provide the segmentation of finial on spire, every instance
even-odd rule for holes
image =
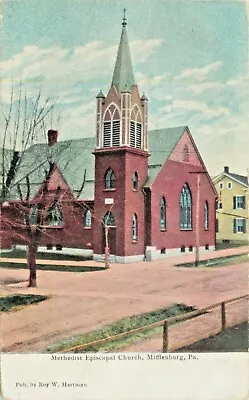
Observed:
[[[123,18],[122,25],[124,28],[127,24],[126,14],[126,10],[124,7],[123,12]]]

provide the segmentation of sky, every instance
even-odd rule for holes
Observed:
[[[249,139],[248,120],[249,98],[248,57],[248,31],[249,3],[237,0],[232,1],[194,0],[162,0],[3,0],[1,4],[1,58],[0,62],[1,80],[0,94],[3,107],[7,107],[10,100],[11,82],[18,87],[21,79],[30,102],[35,98],[40,88],[44,99],[48,96],[55,99],[60,120],[54,128],[60,131],[60,140],[81,138],[95,135],[96,96],[101,88],[105,95],[110,87],[121,31],[123,8],[126,8],[127,28],[135,79],[141,95],[145,92],[149,100],[149,129],[155,129],[187,125],[192,133],[204,161],[211,175],[218,175],[227,164],[234,173],[246,175],[249,164]]]

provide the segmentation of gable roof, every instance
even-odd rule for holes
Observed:
[[[148,140],[148,146],[150,154],[149,160],[148,177],[144,187],[149,187],[153,182],[156,177],[160,171],[162,166],[167,159],[170,155],[180,139],[187,128],[186,126],[179,126],[179,127],[160,129],[149,131]]]
[[[26,190],[26,183],[25,176],[29,174],[30,182],[30,199],[35,195],[40,185],[44,178],[45,170],[49,170],[49,160],[53,161],[58,167],[72,191],[75,195],[80,194],[79,199],[91,200],[94,196],[94,159],[92,152],[95,146],[95,137],[91,137],[74,140],[61,141],[52,146],[45,144],[36,144],[27,149],[23,155],[22,162],[15,177],[10,194],[10,198],[14,199],[18,199],[17,184],[19,182],[24,194]],[[80,191],[84,180],[85,184],[81,192]]]
[[[225,176],[232,179],[233,180],[247,187],[249,186],[248,177],[246,176],[241,175],[229,172],[224,172],[220,174],[213,179],[214,183],[218,182],[221,179]]]

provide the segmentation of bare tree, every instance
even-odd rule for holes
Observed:
[[[23,89],[22,81],[17,88],[12,82],[11,90],[8,105],[1,100],[1,105],[2,133],[0,146],[1,158],[0,205],[5,205],[12,200],[17,200],[12,198],[13,192],[17,193],[19,198],[19,210],[23,215],[23,221],[24,229],[28,237],[27,256],[27,264],[30,271],[29,282],[28,286],[33,287],[37,285],[36,280],[36,259],[39,240],[41,233],[41,224],[43,212],[47,199],[47,187],[54,165],[51,156],[47,155],[37,166],[37,160],[34,160],[33,165],[29,165],[25,172],[25,176],[21,176],[17,181],[17,174],[20,169],[26,150],[31,146],[43,140],[49,127],[52,128],[55,104],[50,97],[43,98],[40,89],[33,99],[28,98],[27,94]],[[44,179],[42,185],[42,190],[37,206],[36,221],[31,221],[30,216],[31,207],[30,198],[30,175],[37,169],[43,165],[49,165],[49,171],[44,171]],[[25,190],[23,190],[23,180],[25,183]],[[14,223],[10,219],[9,224]],[[57,193],[54,199],[56,202]]]

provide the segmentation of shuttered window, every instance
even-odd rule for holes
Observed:
[[[234,196],[233,199],[233,208],[236,209],[245,209],[245,196]]]
[[[233,220],[233,232],[236,233],[246,233],[246,220],[243,218],[236,218],[234,219]]]

